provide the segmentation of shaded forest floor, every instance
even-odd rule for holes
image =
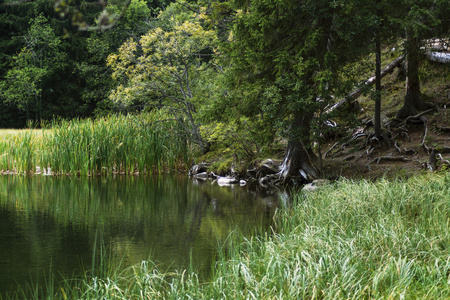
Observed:
[[[398,136],[388,142],[384,141],[375,146],[371,146],[367,145],[365,136],[348,143],[338,143],[326,158],[324,164],[324,175],[327,177],[336,177],[341,176],[351,178],[362,178],[375,179],[384,176],[392,177],[393,176],[410,176],[427,170],[430,158],[430,154],[422,145],[425,129],[424,124],[407,124],[405,127],[408,131],[404,134]],[[436,152],[441,154],[443,159],[450,160],[450,131],[443,131],[435,126],[450,127],[450,113],[447,109],[428,117],[428,131],[425,139],[425,143],[429,149],[434,148]],[[438,170],[442,168],[442,160],[438,158],[437,163]],[[331,141],[327,145],[331,147],[337,142]]]
[[[443,160],[450,160],[450,65],[441,64],[424,61],[421,68],[421,88],[425,99],[437,105],[437,111],[432,111],[424,115],[426,122],[426,127],[423,121],[414,119],[407,123],[401,128],[388,125],[403,104],[403,97],[405,93],[405,82],[399,78],[399,68],[383,79],[382,120],[384,132],[388,133],[390,139],[379,142],[373,140],[369,144],[367,138],[373,131],[373,127],[364,126],[373,116],[374,102],[367,96],[361,96],[358,101],[363,109],[359,116],[360,126],[353,131],[351,136],[341,137],[337,139],[329,139],[322,148],[322,153],[328,152],[324,160],[323,177],[335,178],[341,176],[351,178],[362,178],[375,179],[385,176],[389,177],[400,176],[408,177],[428,170],[431,150],[435,149],[436,155],[441,153],[441,158],[437,158],[437,170],[443,169]],[[360,137],[354,138],[358,133]]]

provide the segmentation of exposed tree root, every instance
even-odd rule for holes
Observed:
[[[377,165],[382,161],[388,161],[409,162],[414,160],[401,156],[400,157],[394,156],[382,156],[377,158],[376,158],[368,163],[366,165],[369,171],[371,171],[371,169],[370,165],[374,163],[378,164]]]
[[[408,162],[413,160],[402,156],[401,157],[393,156],[382,156],[377,158],[368,163],[369,165],[375,163],[375,161],[378,165],[381,161],[393,161]]]
[[[430,153],[430,148],[426,145],[425,141],[428,133],[428,128],[427,123],[428,123],[427,119],[423,116],[421,116],[420,119],[421,119],[423,123],[425,128],[424,129],[424,134],[423,138],[421,142],[421,146],[429,153]]]
[[[435,110],[433,109],[429,109],[427,110],[426,110],[413,116],[408,116],[407,118],[403,119],[394,118],[389,121],[387,125],[390,126],[397,128],[404,128],[404,126],[408,123],[419,123],[423,121],[420,118],[423,116]]]
[[[437,124],[436,123],[435,127],[440,130],[442,131],[449,132],[450,132],[450,127],[442,126],[441,126]]]
[[[403,153],[410,155],[414,155],[418,152],[414,149],[410,148],[411,149],[405,148],[403,149]]]
[[[399,146],[398,145],[398,144],[395,140],[394,145],[395,149],[396,148],[400,155],[401,153],[402,155],[402,152]]]
[[[259,184],[262,186],[282,186],[284,182],[284,179],[281,172],[274,174],[270,174],[263,177],[259,179]]]
[[[368,157],[370,157],[372,153],[377,147],[375,147],[369,146],[356,160],[356,161],[360,159],[365,155]]]
[[[326,158],[329,152],[331,152],[339,143],[337,142],[335,143],[324,153],[323,157]]]

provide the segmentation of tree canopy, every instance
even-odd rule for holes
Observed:
[[[129,106],[139,101],[157,108],[166,107],[179,122],[193,141],[202,147],[206,147],[195,119],[196,106],[200,100],[196,96],[199,86],[202,82],[202,72],[213,65],[214,61],[213,57],[217,39],[214,30],[203,29],[201,22],[205,17],[204,13],[195,14],[183,21],[178,21],[172,16],[160,15],[157,20],[160,26],[151,29],[140,38],[139,42],[130,39],[120,47],[118,54],[111,54],[108,58],[108,64],[113,70],[113,78],[123,82],[111,93],[110,97],[114,102]]]
[[[184,137],[205,151],[219,139],[230,148],[231,139],[218,137],[221,133],[242,130],[247,141],[253,139],[257,146],[246,149],[247,154],[269,148],[276,140],[284,139],[287,149],[281,175],[285,178],[300,176],[306,179],[317,177],[320,172],[320,152],[314,150],[323,140],[334,116],[329,107],[354,89],[365,85],[367,75],[351,65],[358,64],[377,52],[377,74],[381,73],[381,47],[395,43],[407,58],[405,104],[397,116],[403,118],[429,107],[421,96],[419,66],[427,40],[437,37],[449,40],[448,0],[423,0],[379,1],[356,0],[319,1],[294,0],[165,1],[131,0],[103,2],[71,3],[65,1],[35,0],[22,2],[3,2],[0,6],[0,44],[2,59],[0,67],[0,125],[6,127],[24,127],[29,119],[37,122],[58,117],[67,118],[90,117],[114,113],[138,113],[144,110],[167,110],[183,129]],[[376,123],[379,138],[380,123],[381,83],[377,81],[376,92],[371,91],[376,101]],[[245,130],[245,126],[254,128],[252,132]],[[366,85],[364,92],[370,92],[371,88]],[[371,65],[370,74],[376,71]]]

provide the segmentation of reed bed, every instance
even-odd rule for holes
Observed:
[[[2,130],[0,133],[0,172],[9,171],[20,172],[29,171],[34,168],[35,158],[36,154],[42,146],[42,133],[38,130],[28,129],[30,130]]]
[[[276,234],[245,240],[230,237],[228,244],[223,246],[216,263],[212,266],[213,276],[209,281],[202,281],[194,270],[181,270],[177,273],[168,273],[158,269],[153,263],[146,261],[123,272],[105,276],[87,276],[80,279],[67,279],[60,284],[55,294],[47,291],[47,298],[88,299],[450,299],[450,174],[420,176],[406,180],[381,180],[374,183],[367,181],[353,182],[342,180],[317,192],[306,194],[299,192],[294,201],[291,209],[280,210],[277,215]]]
[[[15,134],[11,133],[3,134],[0,140],[0,170],[5,173],[35,173],[38,165],[42,174],[50,169],[52,174],[67,174],[90,175],[120,173],[150,173],[161,172],[165,170],[184,168],[188,161],[192,149],[184,137],[177,123],[162,111],[156,111],[148,114],[106,117],[93,120],[56,120],[47,126],[38,134],[33,130],[26,130]]]

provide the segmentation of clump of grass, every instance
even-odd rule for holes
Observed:
[[[450,295],[450,196],[450,173],[416,177],[405,180],[380,180],[376,182],[362,181],[354,182],[342,180],[317,192],[308,194],[299,192],[291,209],[280,210],[277,216],[276,234],[252,238],[244,241],[230,238],[225,252],[219,253],[218,260],[213,267],[212,280],[202,281],[194,270],[181,271],[177,273],[165,273],[159,270],[150,262],[145,262],[113,277],[99,278],[87,278],[76,281],[65,280],[61,289],[68,298],[101,299],[307,299],[448,299]]]
[[[183,147],[183,143],[179,143],[177,123],[170,121],[162,122],[163,115],[148,114],[136,116],[114,116],[92,120],[61,121],[53,123],[47,139],[49,151],[48,156],[44,159],[47,164],[52,166],[57,172],[66,173],[72,173],[77,172],[84,175],[104,173],[133,173],[138,172],[147,173],[175,167],[177,160],[184,155],[186,151]]]
[[[35,130],[30,129],[26,130],[22,130],[14,132],[10,132],[3,134],[0,143],[0,171],[9,171],[19,173],[24,173],[32,171],[36,162],[36,154],[38,150],[42,145],[42,136]]]
[[[364,181],[356,183],[342,181],[316,194],[300,195],[292,212],[285,212],[281,220],[281,232],[275,240],[253,242],[249,244],[248,257],[243,261],[251,284],[245,282],[249,293],[241,296],[256,295],[260,298],[270,297],[289,298],[358,298],[362,299],[373,298],[378,299],[391,298],[448,298],[450,294],[449,280],[450,262],[448,251],[450,244],[449,226],[450,210],[450,175],[440,175],[435,177],[427,177],[415,178],[408,181],[395,181],[381,180],[375,183]],[[258,251],[252,250],[255,245]]]
[[[193,150],[181,132],[178,123],[172,119],[163,111],[156,111],[148,114],[120,116],[112,116],[90,120],[55,120],[37,136],[34,131],[30,130],[15,134],[8,134],[3,136],[0,142],[0,166],[2,170],[20,173],[27,172],[33,172],[36,166],[40,166],[42,170],[51,169],[54,174],[69,174],[90,175],[120,173],[149,173],[160,172],[171,169],[185,168]]]

